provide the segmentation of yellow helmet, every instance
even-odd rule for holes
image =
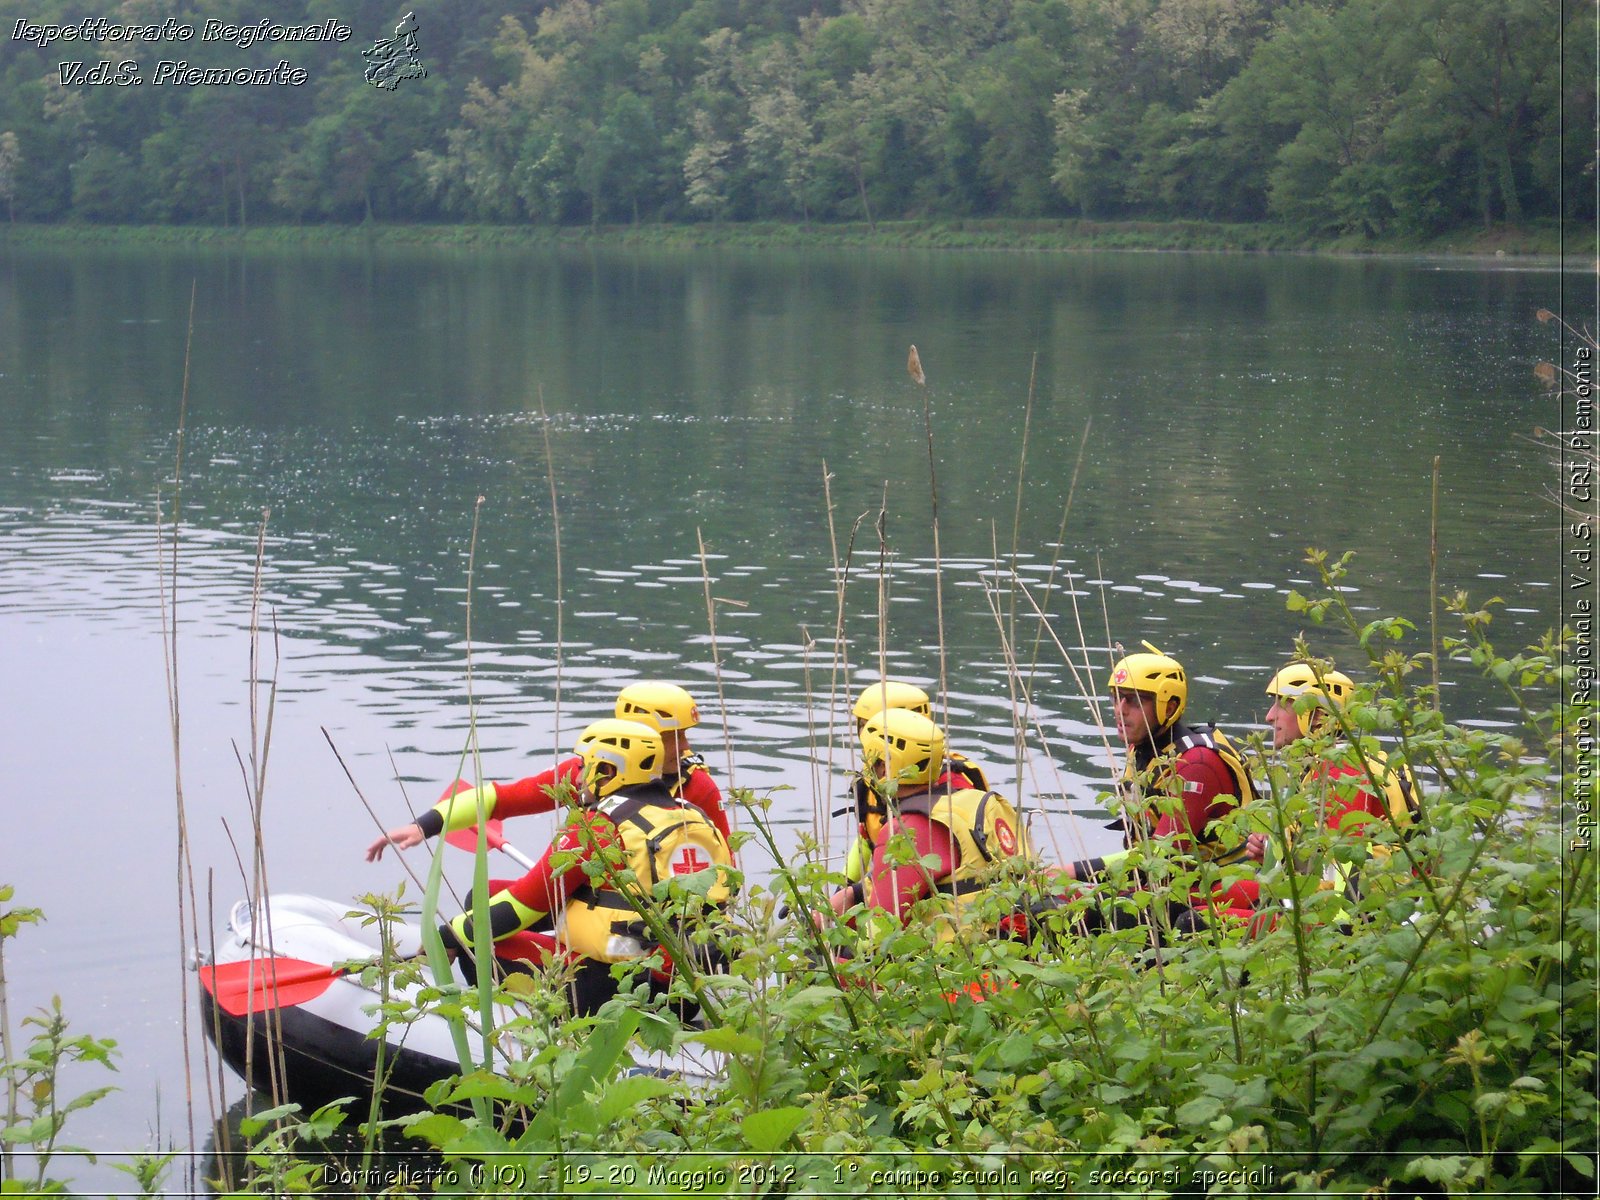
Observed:
[[[904,709],[888,709],[877,713],[868,719],[860,734],[863,757],[869,772],[880,760],[884,765],[884,779],[897,784],[930,784],[944,772],[945,735],[938,725],[923,715]]]
[[[1165,729],[1180,718],[1187,704],[1187,680],[1183,667],[1174,659],[1164,654],[1148,642],[1142,642],[1148,651],[1126,655],[1113,666],[1109,686],[1111,690],[1130,690],[1153,696],[1156,702],[1155,712],[1159,729]],[[1178,702],[1170,715],[1167,710],[1173,698]]]
[[[698,708],[689,693],[677,685],[659,682],[641,682],[626,686],[619,694],[615,706],[615,718],[646,724],[659,732],[690,729],[701,723]]]
[[[603,719],[590,724],[579,737],[574,751],[582,758],[582,783],[595,800],[605,799],[621,789],[661,779],[664,750],[661,734],[640,722],[615,719]]]
[[[930,698],[924,690],[912,684],[887,680],[867,686],[855,702],[851,713],[858,721],[866,720],[885,710],[902,709],[912,711],[932,720],[932,708]]]
[[[1310,732],[1314,707],[1301,707],[1292,703],[1300,697],[1309,694],[1320,696],[1324,705],[1343,705],[1355,690],[1354,682],[1340,671],[1305,662],[1296,662],[1287,665],[1276,672],[1265,689],[1267,694],[1294,707],[1301,736],[1307,736]]]

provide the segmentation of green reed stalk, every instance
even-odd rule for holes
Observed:
[[[428,874],[422,885],[421,926],[423,955],[436,985],[446,990],[455,988],[453,967],[438,931],[438,902],[444,883],[444,838],[439,838],[433,847]],[[467,574],[465,629],[467,648],[466,672],[469,714],[467,739],[458,768],[458,777],[464,776],[467,757],[472,758],[474,782],[481,785],[482,772],[477,749],[471,622],[476,544],[483,496],[474,505]],[[492,1062],[493,1032],[493,960],[487,920],[474,921],[474,953],[482,967],[477,994],[482,1031],[482,1063],[487,1069]],[[478,843],[476,847],[472,899],[478,913],[488,912],[486,817],[480,796],[477,815]],[[479,1067],[468,1040],[468,1026],[462,1017],[452,1012],[444,1014],[462,1074],[468,1074]],[[474,1094],[469,1100],[477,1123],[484,1129],[492,1128],[492,1108],[488,1098]],[[380,829],[384,826],[364,796],[325,728],[324,734],[362,802]],[[415,878],[408,864],[405,869]]]
[[[369,895],[362,898],[362,903],[373,912],[380,943],[377,976],[379,991],[379,1020],[373,1083],[363,1135],[361,1164],[362,1178],[368,1178],[373,1154],[377,1147],[382,1092],[386,1088],[392,1065],[388,1060],[387,1034],[390,1026],[391,975],[399,960],[393,933],[396,911],[387,898]]]
[[[37,922],[41,915],[37,909],[13,909],[0,912],[0,1063],[8,1065],[17,1061],[13,1050],[7,998],[7,990],[4,966],[4,943],[23,924]],[[19,1085],[16,1077],[9,1069],[3,1072],[6,1088],[5,1128],[17,1127]],[[14,1153],[10,1141],[0,1140],[0,1175],[9,1180],[15,1178]],[[13,893],[12,885],[0,885],[0,901],[9,900]]]
[[[443,988],[452,988],[454,984],[453,969],[437,930],[437,903],[443,875],[443,839],[435,847],[423,893],[422,911],[420,916],[423,950],[436,984]],[[447,1013],[447,1021],[456,1055],[463,1074],[471,1073],[477,1066],[468,1041],[466,1024],[461,1016]],[[489,1101],[483,1096],[473,1095],[471,1104],[475,1117],[481,1127],[490,1128],[492,1115]],[[486,967],[484,974],[492,974]]]

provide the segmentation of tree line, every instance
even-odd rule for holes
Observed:
[[[419,0],[398,12],[387,3],[286,0],[271,19],[285,26],[342,20],[352,33],[342,40],[49,41],[17,37],[18,22],[70,25],[82,15],[65,3],[0,1],[0,199],[10,220],[235,224],[377,220],[556,224],[768,220],[806,222],[983,217],[1277,221],[1313,236],[1413,236],[1554,217],[1594,218],[1595,59],[1593,0],[784,0]],[[152,86],[158,58],[206,67],[304,70],[304,84]],[[362,51],[389,37],[406,9],[414,13],[416,56],[427,75],[369,87]],[[259,12],[238,0],[124,3],[141,20],[256,24]],[[140,84],[63,82],[67,61],[138,63]]]

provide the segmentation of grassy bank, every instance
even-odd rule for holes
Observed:
[[[1443,238],[1377,240],[1316,238],[1276,224],[1231,224],[1183,221],[993,220],[926,221],[802,225],[783,223],[565,226],[384,224],[233,227],[182,225],[0,225],[0,245],[220,245],[225,246],[426,245],[499,247],[577,245],[669,247],[869,247],[915,249],[975,249],[1056,252],[1115,250],[1369,254],[1452,254],[1482,256],[1555,256],[1562,252],[1560,227],[1552,222],[1479,230],[1462,230]],[[1594,229],[1568,230],[1567,255],[1589,257],[1597,251]]]

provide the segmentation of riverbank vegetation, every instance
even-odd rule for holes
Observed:
[[[471,225],[363,223],[260,226],[55,224],[0,225],[0,245],[66,247],[84,246],[249,248],[258,250],[307,248],[446,247],[529,250],[565,247],[670,250],[698,248],[779,249],[849,248],[1058,252],[1106,251],[1303,252],[1361,255],[1501,256],[1578,257],[1594,253],[1597,243],[1594,230],[1575,232],[1552,220],[1478,230],[1457,230],[1427,237],[1314,237],[1292,227],[1271,223],[1238,224],[1198,221],[991,219],[915,220],[799,224],[764,221],[733,223],[643,223],[636,225]]]
[[[47,40],[49,26],[77,26],[81,13],[48,0],[4,18],[42,31],[12,37],[0,92],[0,204],[10,221],[248,226],[366,221],[610,227],[776,223],[907,244],[972,244],[997,235],[969,221],[1092,221],[1038,235],[1090,244],[1267,248],[1383,244],[1441,249],[1471,238],[1527,240],[1543,221],[1593,227],[1594,7],[1543,0],[1345,0],[1287,3],[1276,0],[804,0],[573,0],[475,5],[416,4],[415,59],[428,73],[368,87],[361,52],[393,34],[393,9],[361,2],[336,21],[333,41],[295,38],[323,18],[316,4],[281,5],[263,31],[217,0],[204,0],[173,18],[197,31],[191,39]],[[305,70],[304,84],[181,86],[156,81],[161,60],[197,67]],[[140,84],[63,83],[64,59],[129,68]],[[141,7],[139,21],[161,22],[180,10],[163,2]],[[998,236],[1007,246],[1037,235],[1013,224]]]

